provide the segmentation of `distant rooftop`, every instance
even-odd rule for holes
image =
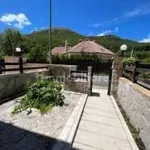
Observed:
[[[56,54],[60,55],[65,53],[66,52],[66,48],[62,46],[57,47],[53,48],[52,53],[54,55],[58,55]],[[68,50],[71,50],[71,47],[68,46]]]

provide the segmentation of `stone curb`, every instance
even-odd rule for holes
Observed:
[[[85,104],[88,97],[87,93],[84,97],[83,99],[83,96],[82,96],[77,104],[72,113],[66,124],[58,138],[56,139],[57,141],[52,149],[53,150],[64,150],[62,149],[66,150],[70,148],[74,139],[75,134],[79,124]],[[81,100],[82,97],[83,100]]]
[[[110,96],[111,99],[116,110],[118,116],[122,125],[126,135],[130,144],[132,149],[135,150],[139,150],[139,149],[136,144],[128,127],[120,111],[120,109],[119,109],[117,104],[113,96]]]

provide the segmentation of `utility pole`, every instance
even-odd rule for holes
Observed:
[[[48,1],[50,2],[50,8],[49,13],[50,17],[49,26],[49,63],[52,64],[52,0]]]
[[[133,44],[131,54],[131,59],[133,56],[134,50],[134,46]]]

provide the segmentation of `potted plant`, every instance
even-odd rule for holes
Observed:
[[[131,67],[135,65],[136,59],[132,57],[128,58],[124,58],[123,60],[123,64],[124,66],[128,66]]]

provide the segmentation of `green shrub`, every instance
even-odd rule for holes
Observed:
[[[143,60],[149,58],[150,58],[150,51],[139,51],[135,52],[135,57],[139,60]]]
[[[145,63],[150,63],[150,57],[146,58],[142,61]]]
[[[43,49],[42,45],[38,44],[37,44],[33,47],[32,47],[27,56],[27,61],[29,62],[33,62],[42,63],[45,62],[43,63],[47,62],[47,53],[48,53],[46,49]]]
[[[25,97],[20,101],[19,105],[16,106],[13,111],[12,114],[16,114],[25,110],[29,108],[36,108],[40,110],[43,115],[45,113],[53,107],[58,105],[61,106],[63,105],[63,101],[64,97],[62,93],[62,87],[58,82],[50,81],[48,78],[44,77],[39,77],[38,81],[33,84],[27,88],[27,93]]]
[[[136,59],[132,57],[128,58],[124,58],[123,60],[123,64],[128,64],[126,65],[130,64],[134,64],[136,61]]]
[[[145,79],[150,79],[150,73],[143,73],[142,75],[141,73],[139,77]]]
[[[4,59],[4,54],[0,49],[0,59]]]

